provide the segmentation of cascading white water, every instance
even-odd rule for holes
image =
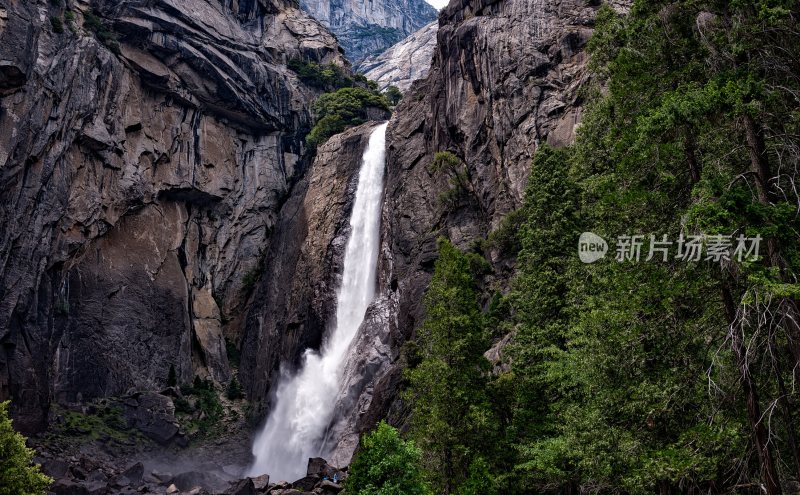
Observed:
[[[277,387],[273,408],[263,429],[257,436],[253,448],[255,460],[249,472],[253,476],[269,473],[272,480],[295,480],[304,476],[308,458],[320,455],[325,429],[329,425],[342,379],[342,371],[352,341],[374,296],[376,281],[381,204],[385,163],[385,133],[387,124],[382,124],[373,130],[363,157],[350,222],[350,235],[345,252],[342,279],[337,299],[336,321],[319,352],[308,349],[303,355],[301,369],[294,375],[282,374]]]

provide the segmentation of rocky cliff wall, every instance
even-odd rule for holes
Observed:
[[[581,113],[580,89],[588,78],[584,48],[591,34],[597,7],[580,0],[549,2],[539,0],[454,0],[441,14],[434,58],[429,77],[416,83],[402,101],[388,129],[388,208],[395,213],[386,227],[392,243],[394,278],[400,289],[400,327],[410,332],[422,317],[421,301],[436,257],[436,238],[444,234],[464,249],[499,225],[501,218],[521,204],[533,154],[543,142],[559,147],[572,141]],[[458,163],[441,171],[432,166],[435,152],[447,151],[456,157]],[[457,172],[467,179],[461,190],[454,190],[452,180]]]
[[[14,396],[13,411],[21,430],[43,427],[51,400],[66,402],[164,386],[171,365],[183,381],[199,373],[223,381],[230,377],[222,326],[234,341],[240,333],[249,273],[254,273],[270,245],[271,233],[291,186],[303,173],[303,137],[310,126],[310,104],[314,96],[284,65],[292,56],[346,65],[333,37],[317,22],[282,0],[144,0],[79,2],[0,0],[0,329],[0,401]]]
[[[301,7],[315,18],[331,29],[344,49],[348,59],[357,65],[366,57],[379,54],[436,19],[437,11],[424,0],[374,0],[369,2],[349,0],[300,0]]]
[[[533,154],[543,142],[559,147],[572,142],[581,112],[580,88],[589,81],[584,50],[599,6],[578,0],[555,2],[520,0],[470,1],[452,2],[441,14],[429,76],[413,84],[390,121],[387,137],[387,176],[382,223],[382,244],[379,262],[379,291],[355,339],[329,434],[329,458],[338,466],[349,463],[360,436],[384,417],[401,426],[408,413],[399,397],[403,370],[402,343],[411,338],[424,316],[422,302],[437,255],[436,238],[446,235],[464,250],[496,228],[506,215],[521,204]],[[434,167],[435,154],[447,150],[456,162]]]

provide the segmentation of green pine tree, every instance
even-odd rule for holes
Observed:
[[[41,473],[39,467],[32,464],[34,451],[26,447],[24,437],[13,430],[11,421],[8,415],[8,402],[2,402],[0,406],[0,495],[43,495],[52,482],[50,478]]]
[[[381,421],[375,430],[363,436],[361,440],[361,447],[357,453],[349,469],[349,475],[346,481],[346,491],[355,495],[428,495],[430,491],[423,479],[421,467],[421,452],[412,442],[401,439],[396,429]]]
[[[436,493],[457,493],[460,486],[467,480],[469,468],[476,456],[489,450],[496,425],[486,392],[488,362],[482,355],[490,346],[484,327],[483,315],[479,307],[469,257],[447,240],[441,239],[439,243],[439,258],[436,263],[434,275],[425,298],[426,317],[418,336],[421,361],[416,367],[408,372],[410,387],[407,398],[413,402],[412,435],[424,452],[423,463]]]

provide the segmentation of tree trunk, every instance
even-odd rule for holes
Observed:
[[[750,372],[749,365],[740,325],[736,316],[736,308],[730,290],[724,285],[722,289],[723,300],[729,325],[732,346],[740,376],[747,406],[748,419],[753,434],[753,438],[758,454],[767,495],[780,495],[782,492],[775,462],[769,443],[769,435],[761,417],[761,411],[756,386]]]
[[[778,385],[779,401],[787,431],[787,438],[794,462],[795,476],[800,477],[800,451],[798,447],[791,406],[782,373],[782,368],[780,358],[775,340],[774,333],[770,332],[769,342],[770,346],[770,352],[772,356],[773,367]]]
[[[685,132],[684,149],[689,169],[692,184],[697,184],[701,178],[701,167],[696,156],[696,145],[692,127],[686,127]]]

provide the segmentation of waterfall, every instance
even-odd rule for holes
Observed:
[[[249,474],[254,476],[268,473],[273,480],[294,480],[305,476],[307,458],[322,455],[324,433],[331,421],[342,378],[343,369],[351,343],[364,318],[367,308],[374,298],[380,233],[380,220],[385,159],[385,134],[387,123],[374,128],[362,159],[356,193],[350,220],[350,236],[346,246],[341,284],[337,297],[336,321],[318,352],[308,348],[304,353],[300,369],[293,375],[282,373],[277,386],[272,410],[262,430],[257,436],[253,446],[254,462]]]

